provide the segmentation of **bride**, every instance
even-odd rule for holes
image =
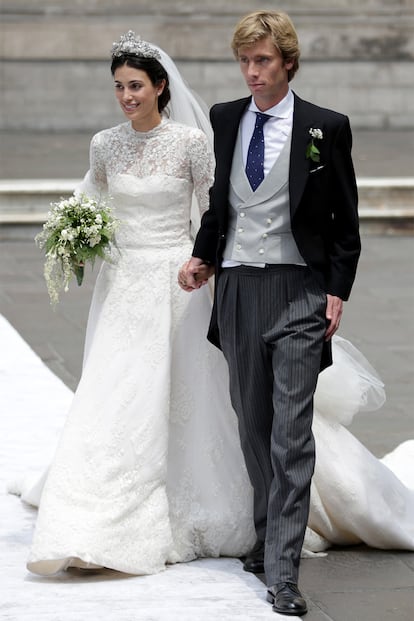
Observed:
[[[190,222],[197,229],[199,214],[206,210],[213,171],[210,125],[202,107],[185,85],[171,59],[161,49],[141,41],[130,31],[113,46],[111,71],[114,77],[116,97],[128,121],[94,136],[91,143],[90,169],[79,190],[95,195],[110,194],[121,222],[113,263],[104,263],[98,276],[89,315],[82,376],[46,480],[33,489],[20,490],[23,499],[40,506],[27,566],[34,573],[50,575],[73,566],[85,568],[106,567],[134,575],[160,572],[167,563],[184,562],[202,556],[242,556],[250,550],[255,539],[252,512],[252,494],[239,443],[236,418],[229,403],[227,370],[222,354],[206,341],[206,334],[211,308],[209,289],[204,286],[189,296],[177,286],[177,270],[191,254]],[[321,374],[315,399],[314,433],[317,447],[317,464],[312,486],[311,508],[303,555],[325,550],[329,545],[363,542],[382,548],[414,549],[414,480],[404,480],[409,466],[400,471],[408,450],[388,458],[387,466],[368,452],[345,428],[357,411],[380,408],[384,400],[383,384],[361,354],[346,341],[336,336],[333,343],[335,364]]]

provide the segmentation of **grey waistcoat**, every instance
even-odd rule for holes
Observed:
[[[291,136],[289,136],[276,162],[254,193],[246,176],[242,159],[241,132],[239,131],[234,154],[230,178],[229,201],[229,224],[224,255],[224,260],[231,260],[243,263],[266,263],[273,264],[284,263],[305,265],[305,263],[299,252],[291,231],[289,201],[289,168]]]

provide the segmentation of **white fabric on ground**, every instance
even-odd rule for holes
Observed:
[[[272,612],[271,607],[265,600],[265,587],[256,577],[243,571],[241,562],[236,559],[203,559],[189,563],[170,566],[166,571],[150,576],[130,576],[107,570],[91,574],[74,569],[47,580],[30,574],[26,569],[26,562],[37,511],[6,491],[7,486],[15,480],[18,487],[20,478],[32,471],[34,481],[49,463],[68,407],[73,394],[42,362],[7,321],[0,315],[0,341],[5,355],[0,356],[0,486],[1,492],[0,515],[0,556],[2,560],[2,596],[0,604],[0,617],[5,620],[22,621],[39,620],[76,621],[90,617],[110,621],[207,621],[215,618],[225,621],[246,621],[285,618]]]

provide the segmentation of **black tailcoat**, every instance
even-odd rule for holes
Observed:
[[[325,291],[344,300],[348,299],[355,276],[360,250],[360,243],[357,204],[358,200],[355,175],[351,155],[352,137],[348,117],[305,101],[294,94],[294,106],[289,175],[291,229],[300,253]],[[220,267],[226,240],[229,212],[229,184],[234,150],[241,118],[251,100],[250,97],[213,106],[210,115],[214,133],[214,146],[216,161],[215,179],[210,195],[210,207],[203,217],[192,255],[216,265],[216,278],[220,276]],[[320,151],[320,162],[315,162],[306,157],[307,147],[311,140],[310,128],[322,130],[323,139],[313,141]],[[208,338],[216,345],[220,345],[214,304]],[[326,344],[321,367],[327,366],[331,361],[330,345]]]

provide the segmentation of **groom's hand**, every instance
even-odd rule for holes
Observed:
[[[192,257],[189,261],[184,264],[181,268],[178,275],[178,282],[180,287],[185,291],[190,292],[201,287],[207,283],[210,276],[212,276],[214,272],[214,267],[203,262],[203,260],[195,257]]]
[[[328,322],[327,329],[325,333],[325,340],[331,339],[334,334],[337,330],[339,326],[343,310],[343,302],[341,298],[328,294],[327,293],[327,298],[326,317]]]

